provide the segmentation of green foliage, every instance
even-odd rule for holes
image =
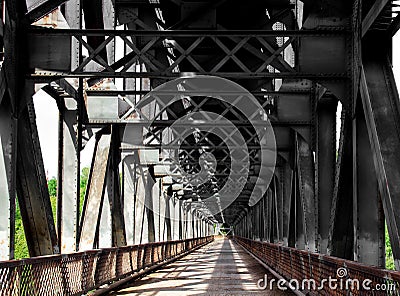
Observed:
[[[57,181],[54,177],[48,181],[48,188],[50,196],[56,196],[57,194]]]
[[[393,255],[389,237],[387,225],[385,225],[385,238],[386,256],[386,269],[393,270],[395,270]]]
[[[78,213],[82,213],[82,210],[85,196],[90,170],[90,169],[86,167],[84,168],[83,168],[81,172],[80,185],[80,212]]]
[[[21,215],[19,205],[17,201],[16,203],[15,224],[15,250],[14,255],[15,259],[29,258],[29,254],[27,245],[25,237],[24,229],[22,223]]]
[[[15,226],[15,251],[14,255],[15,259],[29,258],[29,253],[26,240],[19,206],[17,201],[16,205]],[[54,219],[56,223],[57,215],[57,181],[54,177],[48,181],[48,190],[49,190],[51,206]],[[81,172],[80,189],[80,210],[82,209],[83,203],[84,198],[88,180],[89,172],[89,168],[84,167]]]

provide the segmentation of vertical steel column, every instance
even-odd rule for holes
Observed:
[[[113,143],[111,143],[110,148],[110,152],[108,164],[104,182],[104,187],[103,196],[101,200],[100,210],[98,220],[98,226],[96,229],[94,248],[109,248],[113,246],[113,240],[112,217],[111,213],[112,209],[112,202],[114,193],[112,183],[112,175],[110,172],[110,168],[112,149]]]
[[[297,174],[298,176],[296,165],[295,166],[292,176],[291,181],[290,206],[289,214],[289,218],[288,241],[288,246],[291,247],[296,247],[296,245],[298,234],[298,222],[297,224],[298,217],[297,219],[298,213],[297,207],[299,197],[297,196],[299,195],[298,190],[298,179]],[[302,225],[301,223],[301,227],[302,229]]]
[[[302,216],[303,221],[306,249],[312,251],[316,251],[316,243],[317,238],[316,234],[317,226],[317,207],[314,192],[314,163],[311,148],[302,136],[297,134],[296,139],[296,150],[298,169],[299,190],[300,196],[298,205],[299,207],[299,212]]]
[[[272,198],[273,206],[272,205],[273,214],[273,239],[274,243],[277,243],[279,240],[280,235],[279,222],[279,216],[278,212],[279,210],[278,205],[279,207],[278,199],[277,182],[275,176],[272,180],[272,186],[273,184],[272,193],[273,200]]]
[[[270,202],[271,198],[271,190],[269,187],[265,195],[265,206],[264,204],[265,218],[266,236],[266,240],[267,242],[271,242],[271,220],[270,216],[271,210],[271,206]]]
[[[182,200],[178,200],[177,203],[177,208],[179,212],[179,217],[178,221],[179,225],[179,239],[184,239],[185,237],[184,227],[185,223],[184,219],[185,219],[183,206],[183,202]]]
[[[77,235],[76,231],[78,223],[77,218],[78,205],[76,197],[78,194],[78,189],[76,185],[76,180],[78,165],[78,160],[77,155],[78,151],[77,142],[77,105],[75,100],[71,98],[65,98],[65,109],[60,111],[60,119],[59,138],[60,136],[59,146],[58,189],[58,203],[57,205],[59,214],[57,222],[58,224],[61,253],[70,253],[76,251],[76,245]]]
[[[378,191],[378,182],[376,176],[372,152],[368,136],[367,127],[361,103],[361,100],[356,109],[356,116],[353,120],[353,202],[353,220],[355,232],[354,235],[354,260],[367,264],[376,266],[385,267],[385,261],[384,218],[382,205]]]
[[[64,113],[59,116],[63,119],[63,123],[60,122],[60,138],[59,153],[62,157],[59,162],[58,195],[58,202],[57,207],[60,214],[58,217],[58,228],[60,231],[60,237],[61,253],[69,253],[77,250],[79,221],[79,207],[77,198],[80,194],[80,187],[77,182],[78,170],[80,167],[79,161],[78,132],[78,108],[76,100],[71,98],[65,98],[65,110],[60,112]],[[82,28],[80,0],[69,0],[64,5],[64,16],[70,28],[75,29]],[[81,58],[81,49],[78,40],[72,37],[71,56],[71,70],[74,70],[79,65]]]
[[[3,32],[4,60],[1,71],[1,85],[0,108],[4,113],[1,114],[1,123],[5,124],[0,130],[1,146],[4,164],[0,164],[1,175],[2,193],[1,199],[3,207],[7,209],[7,213],[1,216],[2,232],[1,237],[6,243],[1,247],[0,256],[5,259],[14,259],[15,231],[15,212],[17,177],[18,127],[18,120],[20,107],[25,105],[27,98],[24,93],[25,86],[24,85],[28,54],[24,52],[27,48],[25,45],[26,39],[26,25],[22,21],[26,11],[26,5],[25,1],[6,1],[4,9],[4,28]],[[10,129],[4,130],[8,125]]]
[[[161,202],[160,179],[156,178],[154,184],[152,188],[152,205],[150,209],[152,213],[154,226],[154,241],[156,242],[160,241],[160,235],[161,217],[160,212],[161,214]]]
[[[154,205],[153,200],[153,188],[155,183],[155,179],[153,175],[150,171],[151,167],[147,173],[145,188],[145,198],[144,202],[145,212],[147,224],[147,236],[148,242],[155,242],[155,222],[153,209]]]
[[[25,108],[24,108],[18,121],[18,141],[17,174],[17,191],[19,204],[29,251],[31,256],[49,255],[50,254],[59,253],[59,248],[55,225],[51,207],[50,200],[40,146],[36,123],[36,119],[32,96],[30,100]]]
[[[172,239],[175,240],[179,240],[180,238],[180,210],[179,201],[177,201],[172,195],[171,198],[171,202],[173,215],[172,216],[173,218],[171,222],[172,222]],[[170,186],[171,190],[173,189]]]
[[[173,239],[173,232],[175,228],[175,214],[175,210],[172,199],[172,190],[171,186],[169,186],[165,195],[165,226],[166,240],[169,241]]]
[[[328,254],[345,259],[353,259],[354,255],[353,248],[354,237],[353,220],[353,194],[352,190],[353,186],[352,178],[353,174],[352,157],[353,159],[352,134],[352,125],[351,112],[343,110],[341,118],[342,123],[341,126],[339,147],[335,177],[335,182],[330,219],[331,217],[328,245]]]
[[[104,201],[105,185],[107,174],[108,161],[110,152],[110,147],[111,135],[105,134],[96,134],[96,143],[87,187],[80,226],[79,241],[79,250],[88,250],[93,248],[98,234],[101,218],[102,209]],[[111,242],[111,235],[110,237],[110,244]]]
[[[283,242],[284,246],[288,246],[289,229],[290,219],[290,211],[291,199],[292,187],[291,189],[292,184],[293,172],[288,161],[284,161],[283,165],[281,169],[280,178],[280,182],[282,190],[283,202],[282,233]]]
[[[127,245],[126,238],[125,226],[125,222],[123,212],[123,205],[121,193],[120,179],[120,175],[119,166],[121,162],[121,152],[120,148],[121,144],[120,135],[120,128],[116,125],[112,125],[111,130],[112,134],[111,145],[111,157],[110,161],[109,174],[111,174],[110,183],[110,190],[112,185],[111,196],[112,197],[111,204],[112,234],[112,245],[116,247],[123,246]]]
[[[399,96],[392,67],[387,52],[391,47],[385,36],[374,36],[370,42],[376,42],[375,39],[381,40],[379,37],[383,38],[382,43],[387,42],[389,46],[380,48],[385,52],[382,52],[380,58],[376,57],[374,52],[369,53],[368,60],[364,62],[364,70],[361,76],[361,83],[360,87],[363,106],[375,167],[376,175],[382,200],[392,248],[396,269],[400,271],[400,215],[398,210],[400,202],[400,189],[398,185],[400,162],[399,154],[400,144],[399,123],[400,119]]]
[[[135,187],[135,205],[134,226],[135,244],[147,243],[148,241],[147,218],[146,213],[145,202],[146,198],[147,174],[139,164],[138,158],[134,158],[137,160],[135,167],[136,172]]]
[[[283,241],[283,230],[284,220],[283,222],[284,216],[284,194],[282,186],[282,182],[280,181],[280,177],[281,167],[276,167],[276,172],[273,179],[276,195],[277,211],[278,235],[277,240],[282,243]]]
[[[336,150],[336,115],[337,101],[334,97],[324,96],[319,101],[317,107],[317,136],[316,159],[316,194],[318,201],[318,249],[320,253],[325,254],[327,253],[328,241],[330,222],[330,215],[332,204],[335,176]]]
[[[128,245],[133,245],[135,240],[134,237],[135,231],[135,227],[136,197],[136,184],[137,186],[136,177],[136,170],[134,160],[134,156],[129,154],[122,154],[122,165],[123,171],[122,175],[123,189],[123,210],[125,226],[126,240]]]
[[[0,241],[2,242],[0,245],[0,260],[8,260],[14,258],[14,225],[13,227],[15,208],[15,191],[16,169],[17,127],[17,121],[12,117],[10,105],[7,99],[5,97],[0,105],[0,204],[2,205],[0,208]],[[1,83],[6,83],[3,79]]]

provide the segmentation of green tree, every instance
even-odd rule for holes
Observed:
[[[57,196],[57,182],[56,178],[53,177],[53,178],[48,181],[48,188],[50,196]]]
[[[29,258],[29,253],[26,240],[22,219],[20,210],[18,202],[16,203],[15,226],[15,251],[14,255],[15,259]],[[48,187],[53,216],[56,222],[57,216],[56,217],[57,210],[57,182],[56,178],[51,178],[53,179],[48,180]],[[86,167],[81,170],[80,189],[80,210],[82,209],[86,188],[87,186],[90,169]]]
[[[393,255],[391,245],[389,236],[388,231],[387,225],[385,225],[385,237],[386,263],[386,269],[393,270],[395,270]]]
[[[84,167],[81,171],[80,186],[80,214],[82,211],[83,206],[86,190],[88,181],[90,170],[88,167]]]
[[[23,226],[19,205],[17,200],[16,204],[15,221],[15,246],[14,255],[15,259],[29,258],[29,254]]]

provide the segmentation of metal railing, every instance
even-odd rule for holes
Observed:
[[[305,251],[265,242],[256,241],[245,238],[234,236],[234,240],[257,257],[273,270],[285,279],[287,284],[292,283],[289,287],[302,292],[307,295],[400,295],[400,272],[381,269],[352,261]],[[331,279],[332,287],[329,286],[329,279]]]
[[[17,260],[13,260],[0,262],[0,295],[46,295],[81,295],[102,286],[122,279],[139,272],[147,267],[151,267],[183,254],[195,248],[213,241],[213,235],[208,237],[196,238],[176,241],[160,242],[106,249],[93,250],[64,255],[56,255]]]

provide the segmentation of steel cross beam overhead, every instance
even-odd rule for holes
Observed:
[[[255,0],[250,3],[238,0],[205,1],[171,0],[72,0],[66,1],[0,0],[2,10],[0,28],[2,54],[0,82],[0,260],[15,259],[16,230],[23,229],[30,257],[40,257],[28,261],[0,263],[0,270],[15,279],[6,283],[10,292],[26,277],[23,270],[39,268],[38,275],[56,266],[58,276],[57,292],[74,296],[126,276],[139,277],[147,266],[152,268],[209,242],[214,231],[228,229],[238,242],[282,276],[288,277],[287,262],[306,272],[305,259],[311,267],[350,264],[352,273],[359,267],[361,277],[367,277],[369,266],[379,273],[373,280],[382,283],[388,274],[396,281],[397,272],[380,271],[386,267],[386,227],[396,269],[400,270],[400,191],[397,184],[400,176],[400,105],[392,65],[392,38],[400,27],[399,0]],[[41,143],[36,118],[44,112],[35,108],[33,96],[37,92],[36,100],[50,95],[58,106],[58,135],[48,135],[58,139],[57,197],[48,190],[44,158],[49,148]],[[74,272],[65,266],[68,259],[78,264],[110,263],[108,268],[90,267],[96,275],[91,283],[88,275],[78,275],[87,282],[78,291],[67,275]],[[48,291],[33,278],[27,279],[37,291]],[[83,158],[91,153],[90,168],[82,168]],[[71,253],[68,257],[56,256],[43,260],[40,256]]]

